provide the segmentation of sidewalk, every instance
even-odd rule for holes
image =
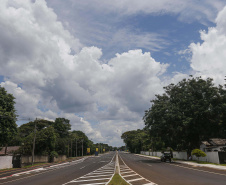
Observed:
[[[209,164],[200,164],[193,162],[189,161],[185,161],[177,160],[172,162],[177,163],[185,164],[197,167],[206,167],[216,169],[222,170],[226,170],[226,166],[217,165]],[[136,155],[145,157],[155,159],[159,159],[160,161],[160,158],[159,157],[149,156],[138,154],[134,154]]]

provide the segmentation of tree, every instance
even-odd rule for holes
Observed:
[[[205,157],[206,155],[206,153],[199,149],[195,149],[193,150],[192,151],[192,155],[195,155],[198,159],[199,161],[199,157]]]
[[[198,148],[202,140],[207,140],[211,137],[225,137],[226,126],[224,121],[226,114],[225,110],[226,100],[225,91],[222,86],[216,87],[213,83],[213,79],[209,78],[205,80],[200,77],[194,78],[193,77],[188,79],[184,79],[177,84],[171,84],[164,88],[166,92],[162,95],[156,95],[156,99],[150,101],[153,103],[151,108],[145,112],[144,121],[146,126],[150,131],[151,136],[160,138],[164,142],[166,147],[171,147],[177,150],[187,150],[189,154],[194,148]]]
[[[129,150],[133,153],[140,153],[140,151],[144,150],[148,150],[150,147],[149,133],[145,130],[143,130],[137,129],[139,130],[135,130],[124,132],[121,137]]]
[[[14,108],[15,103],[14,99],[15,99],[13,95],[6,92],[5,88],[4,88],[0,86],[0,144],[6,146],[5,151],[6,154],[8,142],[11,140],[16,133],[17,132],[16,117],[17,117],[15,107]]]
[[[56,145],[56,139],[60,136],[55,131],[55,130],[52,125],[53,125],[53,122],[46,120],[37,120],[36,123],[36,133],[35,150],[35,154],[40,155],[50,155],[51,151],[55,151]],[[20,138],[21,144],[21,153],[26,154],[30,155],[32,151],[33,145],[34,132],[35,124],[35,120],[34,122],[30,122],[22,125],[18,128],[18,134],[21,139]]]
[[[71,130],[70,120],[63,118],[57,118],[56,117],[55,122],[53,125],[54,128],[61,138],[66,137],[70,136],[69,135],[69,130]]]

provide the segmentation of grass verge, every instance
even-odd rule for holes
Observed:
[[[112,179],[108,185],[128,185],[128,184],[119,174],[115,174]]]

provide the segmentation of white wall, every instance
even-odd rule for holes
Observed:
[[[187,152],[173,152],[173,158],[185,160],[187,160]]]
[[[219,161],[219,159],[218,152],[204,152],[208,155],[205,157],[201,157],[200,156],[199,161],[204,161],[214,163],[220,164]],[[194,156],[192,156],[192,160],[198,160],[198,158]]]
[[[141,154],[146,155],[154,156],[161,157],[162,155],[162,153],[160,152],[153,152],[145,151],[141,151]]]
[[[199,161],[205,161],[207,162],[219,164],[219,159],[218,152],[204,152],[208,155],[205,157],[201,157],[200,156]],[[187,152],[175,152],[174,150],[173,154],[173,158],[184,160],[187,160]],[[160,152],[153,152],[145,151],[141,151],[141,154],[145,155],[156,156],[160,157],[163,154]],[[197,160],[199,159],[194,156],[192,156],[192,160]]]
[[[12,160],[13,156],[0,156],[0,169],[12,168],[13,167],[12,164]]]

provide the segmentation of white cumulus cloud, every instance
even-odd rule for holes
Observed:
[[[204,77],[209,77],[214,78],[215,82],[218,83],[223,84],[224,82],[224,77],[226,74],[226,61],[225,63],[226,55],[226,23],[225,19],[226,15],[226,6],[218,15],[216,19],[216,27],[212,27],[207,30],[209,31],[202,31],[200,32],[201,38],[203,42],[201,43],[192,43],[189,47],[192,53],[191,64],[192,69],[196,72],[196,75],[200,75]]]
[[[70,34],[57,19],[57,16],[51,8],[48,8],[45,0],[38,0],[34,2],[27,0],[2,0],[0,8],[0,27],[1,31],[0,38],[0,62],[1,66],[0,71],[0,75],[5,76],[5,81],[0,84],[16,97],[16,107],[18,114],[22,117],[33,118],[47,118],[53,120],[57,117],[64,117],[71,120],[72,129],[84,131],[94,141],[110,143],[113,145],[123,145],[119,135],[124,131],[132,129],[141,128],[144,111],[149,108],[151,99],[158,93],[162,91],[162,86],[160,78],[162,74],[166,71],[168,64],[162,64],[154,60],[149,52],[142,53],[142,50],[131,50],[117,55],[109,61],[101,61],[102,49],[95,47],[82,47],[78,39]]]

